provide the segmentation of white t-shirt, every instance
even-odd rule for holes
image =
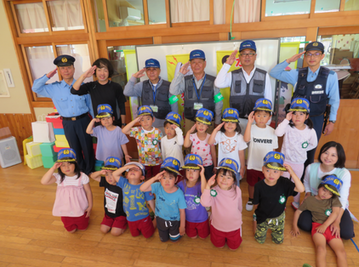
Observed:
[[[216,134],[215,139],[215,143],[213,144],[217,145],[218,143],[218,164],[224,158],[230,158],[237,161],[239,165],[239,167],[238,171],[239,171],[241,166],[239,158],[239,154],[238,151],[243,150],[247,148],[247,144],[244,142],[243,137],[242,135],[237,133],[232,137],[228,137],[222,132],[220,131]]]
[[[184,164],[184,160],[183,156],[182,147],[184,141],[183,137],[183,133],[181,129],[177,127],[176,129],[175,127],[176,135],[174,138],[170,139],[166,138],[168,137],[166,136],[161,139],[161,147],[162,157],[164,161],[167,157],[173,157],[179,160],[180,164],[181,168]]]
[[[266,128],[259,128],[255,123],[251,127],[251,133],[248,152],[248,156],[247,169],[262,171],[263,161],[266,154],[271,151],[278,148],[278,138],[275,134],[275,132],[273,128],[267,125],[266,124]]]
[[[78,179],[80,179],[80,177],[78,178],[77,178],[78,176],[76,175],[74,176],[66,176],[61,184],[63,186],[77,186],[78,184]],[[82,185],[89,183],[89,178],[86,174],[81,172],[81,180]],[[56,182],[59,186],[61,179],[61,178],[60,174],[56,173],[55,173],[52,175],[56,178]]]

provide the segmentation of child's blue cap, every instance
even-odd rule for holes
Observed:
[[[127,163],[123,166],[135,165],[140,168],[141,172],[142,170],[142,175],[145,176],[146,174],[145,168],[144,165],[138,162],[130,162],[128,163]],[[129,169],[125,170],[128,171],[129,171]]]
[[[239,113],[237,109],[233,108],[226,108],[223,113],[222,116],[222,121],[227,122],[238,122],[239,120]]]
[[[96,118],[112,117],[113,113],[112,107],[110,105],[106,104],[102,104],[98,105],[97,109],[97,113]]]
[[[238,172],[239,165],[237,161],[230,158],[223,158],[220,162],[218,166],[215,168],[220,169],[225,169],[231,171],[235,173],[239,173]]]
[[[282,171],[286,171],[286,168],[283,166],[285,157],[283,153],[272,151],[268,153],[267,153],[264,159],[264,166],[270,169]]]
[[[254,41],[250,40],[247,40],[243,41],[240,45],[240,47],[239,52],[240,52],[245,49],[250,49],[256,52],[256,46]]]
[[[272,103],[269,99],[263,98],[259,98],[255,103],[253,110],[256,111],[265,111],[272,112]]]
[[[203,108],[202,108],[198,110],[196,114],[195,120],[199,122],[203,123],[207,125],[211,125],[212,121],[212,120],[214,116],[213,112],[207,109]]]
[[[189,154],[185,157],[184,166],[182,166],[182,169],[193,169],[197,170],[202,169],[197,165],[203,165],[203,161],[201,157],[199,155],[193,154]]]
[[[72,162],[76,161],[76,155],[75,151],[71,148],[64,148],[59,151],[58,154],[57,162]]]
[[[148,58],[145,62],[145,67],[148,68],[152,68],[150,67],[156,68],[160,68],[160,64],[158,60],[151,58],[149,60]]]
[[[182,175],[179,172],[180,167],[180,163],[176,158],[172,157],[169,157],[165,159],[161,165],[161,172],[164,169],[168,170],[172,172],[174,172],[179,175]]]
[[[194,50],[190,52],[190,61],[194,59],[198,59],[197,58],[205,60],[205,55],[204,51],[197,49],[198,50]]]
[[[138,116],[147,115],[149,115],[153,117],[153,113],[151,107],[147,105],[143,105],[145,106],[140,106],[138,109]]]
[[[180,126],[182,118],[178,113],[174,112],[169,112],[171,113],[168,113],[165,119],[167,121],[171,123],[176,125],[178,127],[182,127]]]
[[[291,103],[289,111],[296,111],[310,113],[309,102],[307,99],[303,98],[295,98]]]
[[[338,196],[340,196],[340,194],[339,192],[343,183],[341,179],[340,179],[335,175],[326,175],[328,176],[324,177],[321,183],[322,184],[324,184],[324,187],[328,190],[334,194]]]
[[[122,165],[122,161],[117,157],[108,157],[105,161],[104,166],[101,168],[104,170],[110,170],[114,171],[121,167]]]

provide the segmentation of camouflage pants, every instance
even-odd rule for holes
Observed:
[[[255,239],[262,245],[265,241],[268,229],[269,229],[273,232],[271,234],[272,238],[272,242],[279,244],[283,243],[284,235],[285,211],[281,215],[275,218],[270,218],[263,222],[259,224],[257,224],[257,226],[255,234]]]

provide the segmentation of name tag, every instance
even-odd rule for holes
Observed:
[[[312,91],[312,95],[321,94],[325,93],[324,92],[324,90],[320,90],[322,91]]]
[[[198,110],[202,108],[203,106],[203,104],[201,103],[194,103],[194,110]]]
[[[322,85],[321,84],[317,84],[316,86],[315,84],[315,89],[321,89],[322,87]]]
[[[154,105],[150,105],[150,109],[151,108],[153,112],[158,112],[158,106]]]

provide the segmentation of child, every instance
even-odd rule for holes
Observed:
[[[237,109],[232,108],[228,108],[223,111],[222,117],[222,123],[217,126],[212,133],[208,141],[210,145],[218,145],[218,162],[225,158],[230,158],[234,160],[239,163],[238,168],[236,172],[236,181],[238,187],[240,181],[244,175],[245,169],[245,162],[244,151],[247,147],[247,144],[245,143],[241,134],[241,130],[239,124],[239,114]]]
[[[285,164],[289,164],[299,178],[302,176],[304,169],[304,163],[307,158],[307,151],[316,148],[318,141],[317,136],[312,123],[309,117],[310,110],[308,100],[304,98],[295,98],[291,103],[289,111],[286,116],[286,118],[280,123],[274,133],[279,137],[284,135],[281,152],[285,155],[286,159]],[[298,209],[299,205],[300,195],[298,193],[291,204],[294,209]],[[285,177],[290,178],[289,173],[282,175]]]
[[[132,121],[123,128],[123,133],[128,134],[136,139],[139,157],[139,162],[145,166],[146,174],[146,180],[158,174],[160,170],[162,159],[161,153],[160,144],[162,137],[162,132],[158,129],[152,126],[152,124],[155,120],[151,108],[145,105],[138,108],[138,117]],[[139,122],[142,127],[132,127]]]
[[[92,194],[88,176],[81,172],[76,161],[76,155],[74,150],[70,148],[63,148],[58,153],[58,159],[54,166],[50,168],[42,178],[40,182],[44,185],[52,184],[56,182],[58,186],[57,187],[55,202],[53,208],[53,216],[60,216],[65,228],[68,232],[73,233],[77,230],[86,230],[88,226],[90,213],[93,205]],[[54,173],[57,168],[58,173]]]
[[[96,159],[101,161],[105,161],[109,156],[115,157],[123,159],[123,153],[125,154],[125,158],[126,162],[129,162],[131,158],[128,154],[126,143],[130,142],[129,141],[126,135],[122,131],[120,127],[113,125],[114,118],[112,109],[110,105],[106,104],[100,104],[97,108],[97,113],[96,118],[92,119],[87,128],[86,133],[91,135],[97,137],[97,142]],[[97,126],[93,128],[95,122],[100,122],[101,120],[101,125]]]
[[[203,165],[205,169],[205,176],[207,180],[213,175],[215,166],[217,166],[216,155],[216,151],[214,146],[209,144],[208,141],[211,135],[206,132],[209,126],[211,125],[213,117],[213,112],[204,108],[202,108],[197,111],[195,119],[196,123],[192,127],[187,133],[185,137],[184,143],[184,147],[187,148],[191,147],[191,154],[196,154],[200,156],[203,160]]]
[[[161,167],[161,172],[154,177],[142,184],[140,188],[141,191],[146,192],[150,191],[156,195],[156,208],[155,210],[157,226],[159,232],[160,240],[163,242],[170,240],[174,242],[178,241],[185,233],[185,210],[187,207],[183,192],[175,184],[177,180],[177,175],[179,175],[179,161],[174,158],[170,157],[165,159]],[[156,181],[160,181],[160,183],[155,183]]]
[[[185,228],[187,236],[191,238],[196,238],[198,234],[198,236],[203,239],[209,235],[209,228],[208,215],[206,210],[200,203],[200,199],[203,190],[206,184],[206,180],[204,174],[203,162],[200,156],[193,154],[188,154],[185,159],[185,163],[182,169],[185,169],[186,173],[185,179],[178,183],[178,187],[184,192],[187,207],[185,211],[186,215],[186,224]]]
[[[164,122],[164,129],[166,136],[163,137],[161,141],[161,146],[162,158],[163,160],[168,157],[174,157],[180,161],[180,166],[183,166],[184,161],[183,159],[182,146],[184,142],[183,135],[181,128],[181,122],[182,118],[179,114],[174,112],[167,113],[165,124]]]
[[[145,176],[145,167],[141,164],[137,162],[131,162],[113,172],[113,176],[116,182],[118,187],[122,188],[123,194],[123,206],[127,216],[127,220],[132,237],[138,236],[141,232],[146,239],[152,236],[155,230],[155,229],[149,214],[149,211],[146,205],[146,200],[150,206],[152,210],[155,210],[154,197],[149,192],[143,193],[140,189],[140,187],[143,183]],[[127,171],[126,178],[121,175]]]
[[[212,207],[212,214],[210,219],[211,223],[210,228],[210,237],[213,245],[220,248],[224,247],[225,243],[227,242],[228,247],[232,250],[238,249],[242,241],[241,233],[242,217],[242,204],[241,191],[236,182],[236,174],[239,167],[237,161],[227,158],[223,158],[219,164],[217,174],[209,179],[201,197],[201,204],[205,207]]]
[[[325,175],[323,178],[318,188],[318,194],[315,196],[310,196],[306,198],[294,214],[293,221],[293,227],[291,232],[293,236],[298,236],[300,232],[297,224],[299,216],[304,210],[308,210],[311,212],[313,221],[312,226],[312,236],[313,242],[316,248],[316,266],[326,266],[326,242],[332,248],[337,257],[337,266],[347,266],[347,262],[346,255],[343,243],[338,233],[334,234],[330,229],[330,225],[335,221],[338,216],[341,204],[338,198],[340,189],[342,185],[342,181],[334,175]]]
[[[248,115],[248,121],[244,135],[243,141],[249,143],[247,169],[247,178],[249,199],[246,205],[246,211],[252,211],[253,205],[254,185],[265,178],[262,171],[262,163],[259,159],[263,159],[267,153],[278,148],[278,139],[273,128],[267,125],[267,122],[271,119],[272,103],[269,99],[261,98],[256,101],[253,111]],[[254,120],[256,124],[253,124]]]
[[[255,186],[253,203],[255,210],[253,216],[255,234],[254,236],[258,243],[263,244],[265,241],[268,228],[272,230],[272,242],[279,244],[283,243],[284,235],[285,209],[288,196],[295,195],[299,192],[304,192],[304,186],[299,179],[290,166],[291,165],[284,164],[284,156],[281,152],[272,152],[267,153],[264,159],[264,163],[262,169],[265,179],[258,182]],[[289,172],[294,182],[286,178],[282,177],[283,171],[286,170]]]
[[[100,228],[101,232],[105,234],[111,230],[111,234],[115,236],[119,236],[125,231],[127,224],[126,215],[123,209],[123,201],[122,203],[123,194],[121,188],[116,186],[116,182],[113,176],[113,172],[122,166],[122,163],[120,159],[116,157],[108,157],[105,162],[103,166],[101,171],[94,172],[89,176],[93,179],[99,182],[99,186],[105,188],[104,193],[104,201],[105,215],[101,223]]]

